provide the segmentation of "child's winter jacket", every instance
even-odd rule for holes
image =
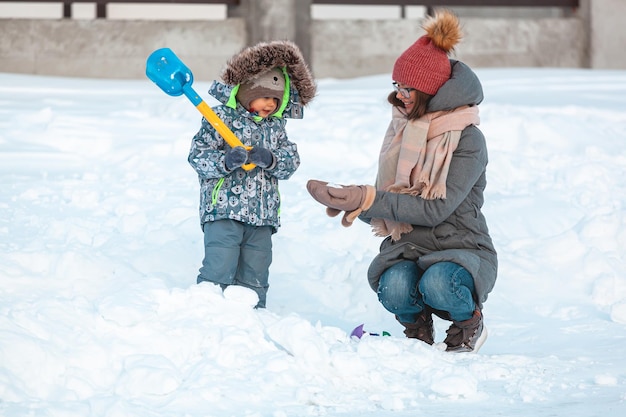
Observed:
[[[224,157],[230,147],[208,121],[203,118],[201,128],[193,139],[188,160],[197,173],[200,184],[200,224],[223,219],[230,219],[256,226],[268,226],[279,227],[280,196],[277,181],[288,179],[298,168],[300,161],[296,145],[288,139],[285,127],[287,118],[303,118],[303,106],[313,99],[316,89],[313,77],[309,71],[298,48],[288,41],[274,41],[246,49],[229,60],[222,75],[225,83],[214,81],[208,92],[222,104],[213,107],[214,112],[233,132],[245,146],[258,146],[270,150],[276,158],[276,163],[270,170],[256,167],[249,171],[239,168],[229,172],[224,165]],[[264,119],[248,112],[235,98],[239,85],[258,74],[276,67],[283,68],[288,100],[283,100],[281,108],[274,115]]]

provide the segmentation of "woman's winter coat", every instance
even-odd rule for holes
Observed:
[[[300,52],[295,45],[285,40],[261,44],[245,49],[228,62],[222,76],[226,83],[214,81],[208,92],[222,104],[212,108],[217,115],[246,146],[258,146],[270,150],[276,158],[276,164],[270,170],[256,167],[249,171],[238,168],[230,172],[225,168],[224,157],[230,147],[208,121],[203,118],[201,128],[193,138],[188,160],[197,173],[200,184],[200,224],[211,221],[231,219],[255,226],[266,226],[279,227],[280,196],[277,181],[289,179],[301,163],[295,143],[289,141],[285,128],[287,118],[303,118],[303,107],[315,96],[316,86]],[[283,101],[278,117],[272,116],[263,119],[247,111],[235,98],[238,86],[254,76],[275,67],[283,67],[289,91],[288,100]]]
[[[377,292],[380,275],[392,265],[403,260],[416,261],[420,269],[424,270],[435,263],[445,261],[455,262],[468,270],[473,277],[477,294],[477,303],[481,306],[494,286],[497,274],[497,256],[481,208],[484,201],[483,194],[486,184],[486,167],[488,160],[487,150],[484,136],[476,126],[471,125],[463,130],[459,144],[453,155],[447,179],[447,199],[425,200],[418,196],[379,191],[372,206],[359,217],[368,224],[373,218],[385,218],[411,224],[414,229],[394,243],[389,236],[382,242],[379,255],[374,258],[368,270],[368,280],[373,290]],[[450,110],[465,105],[478,105],[483,99],[481,83],[471,69],[461,62],[452,60],[452,78],[444,84],[430,101],[428,111]]]

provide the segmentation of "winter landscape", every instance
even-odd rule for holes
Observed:
[[[283,226],[275,237],[267,310],[254,310],[250,291],[231,287],[223,294],[216,286],[194,284],[203,255],[202,234],[197,220],[198,182],[185,158],[201,116],[184,97],[170,98],[148,80],[98,80],[0,74],[0,415],[4,417],[291,417],[526,416],[611,417],[626,413],[626,71],[531,69],[477,69],[485,93],[480,126],[486,136],[490,154],[485,212],[500,259],[499,279],[483,310],[490,337],[478,354],[452,354],[404,337],[400,325],[381,307],[364,276],[380,242],[362,222],[345,229],[305,192],[305,183],[310,177],[345,184],[373,183],[379,147],[391,113],[385,98],[391,88],[390,74],[348,80],[320,79],[318,95],[301,119],[287,124],[290,138],[298,144],[303,164],[295,175],[281,184]],[[371,332],[392,334],[351,339],[351,329],[362,323]],[[447,323],[436,321],[438,343],[444,339]],[[211,79],[193,85],[212,104],[206,93]]]

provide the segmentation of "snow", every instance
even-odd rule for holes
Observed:
[[[184,97],[169,97],[148,80],[98,80],[0,74],[0,415],[7,417],[38,416],[93,417],[262,417],[321,416],[366,417],[451,416],[616,416],[626,412],[626,178],[626,72],[570,69],[479,69],[486,99],[481,106],[481,124],[490,152],[485,211],[500,260],[499,279],[483,310],[490,337],[478,354],[452,354],[404,337],[400,325],[384,310],[367,284],[365,272],[380,242],[362,222],[345,229],[306,193],[305,182],[312,177],[340,184],[373,183],[378,150],[391,113],[385,98],[391,87],[389,74],[347,80],[319,79],[319,93],[302,120],[290,120],[287,126],[290,138],[298,144],[303,163],[295,176],[281,184],[283,226],[275,236],[267,310],[253,310],[254,294],[240,287],[223,292],[211,284],[194,284],[204,251],[197,213],[199,191],[196,176],[186,160],[191,139],[199,127],[200,115]],[[360,341],[349,338],[353,328],[362,323],[369,332],[388,331],[392,336],[364,336]],[[193,85],[209,103],[208,80]],[[437,342],[441,342],[448,323],[436,319]]]

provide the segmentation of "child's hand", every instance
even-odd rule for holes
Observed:
[[[225,156],[224,161],[225,166],[228,171],[231,171],[237,168],[242,166],[247,161],[248,157],[248,153],[244,147],[240,146],[236,146],[228,151]]]
[[[261,168],[267,168],[271,166],[275,163],[275,159],[273,154],[268,150],[264,148],[258,147],[253,147],[249,152],[249,161],[255,164]]]

